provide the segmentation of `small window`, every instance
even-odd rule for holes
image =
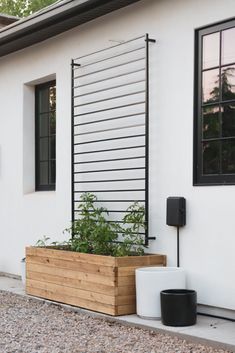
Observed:
[[[225,184],[235,184],[235,20],[226,22],[202,29],[196,31],[195,93],[195,119],[194,162],[194,185]]]
[[[36,102],[35,106],[36,110],[35,116],[36,120],[35,122],[36,162],[36,191],[51,190],[55,190],[56,176],[56,82],[52,81],[35,87],[35,94]]]

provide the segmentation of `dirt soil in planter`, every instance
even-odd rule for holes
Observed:
[[[33,299],[24,297],[6,292],[0,291],[0,353],[125,353],[197,353],[201,352],[208,353],[230,353],[221,349],[216,349],[206,346],[190,343],[175,337],[146,330],[121,325],[102,318],[93,317],[86,314],[74,312],[56,305],[47,303]]]

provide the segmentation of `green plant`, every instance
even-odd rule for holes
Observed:
[[[144,253],[144,243],[142,233],[145,228],[145,212],[144,207],[140,205],[136,202],[128,208],[126,213],[121,223],[108,220],[109,213],[106,208],[96,206],[97,196],[91,193],[83,193],[80,198],[81,203],[78,208],[80,215],[79,219],[72,224],[71,228],[66,230],[70,232],[72,236],[69,243],[71,250],[80,252],[97,254],[118,256],[141,255]]]
[[[146,228],[145,219],[145,208],[137,202],[135,202],[127,208],[126,213],[123,218],[123,224],[122,243],[118,246],[117,256],[122,256],[129,255],[133,252],[138,255],[144,255],[144,242],[142,234]]]
[[[48,243],[50,239],[51,238],[44,235],[41,239],[37,240],[36,244],[35,245],[35,246],[40,247],[44,247],[49,245],[49,243]]]
[[[70,240],[70,245],[72,250],[81,252],[99,254],[109,254],[112,250],[112,242],[116,239],[117,227],[115,224],[108,222],[105,218],[108,214],[107,210],[103,207],[96,207],[94,202],[98,199],[94,194],[88,193],[83,193],[80,198],[81,203],[78,208],[78,211],[80,211],[80,218],[74,222],[69,230],[73,236]]]
[[[70,246],[68,242],[69,241],[65,241],[61,242],[57,241],[50,242],[50,237],[44,236],[38,240],[37,241],[35,245],[37,247],[54,247],[58,249],[63,249]]]

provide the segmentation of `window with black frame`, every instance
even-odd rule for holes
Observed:
[[[56,178],[56,82],[54,81],[35,86],[36,110],[35,119],[35,130],[36,164],[36,191],[55,190]]]
[[[225,184],[235,184],[235,19],[196,31],[196,46],[195,109],[195,134],[194,157],[194,185]]]

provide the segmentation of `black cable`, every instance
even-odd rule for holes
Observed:
[[[180,267],[180,263],[179,256],[180,258],[179,253],[179,226],[177,226],[177,267]]]

